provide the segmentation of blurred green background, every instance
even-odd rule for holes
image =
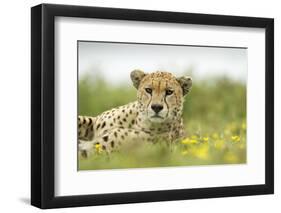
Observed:
[[[104,153],[98,153],[92,156],[87,159],[79,158],[79,170],[108,169],[127,168],[150,167],[175,166],[200,165],[246,163],[246,86],[244,82],[228,78],[223,76],[200,78],[196,78],[190,70],[185,74],[193,76],[193,84],[192,91],[187,95],[185,99],[183,116],[186,130],[188,137],[176,144],[173,151],[165,144],[160,142],[157,144],[145,144],[136,147],[128,145],[119,151],[113,153],[109,156]],[[136,100],[136,91],[131,82],[116,84],[110,84],[100,75],[83,74],[79,80],[79,115],[96,116],[104,111]]]

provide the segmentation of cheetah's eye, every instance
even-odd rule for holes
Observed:
[[[174,91],[170,89],[167,89],[166,92],[166,96],[173,94]]]
[[[145,88],[145,90],[148,94],[152,94],[152,89],[150,88]]]

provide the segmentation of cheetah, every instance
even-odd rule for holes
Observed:
[[[130,142],[156,142],[162,140],[172,143],[184,136],[184,132],[182,114],[184,98],[190,91],[192,86],[192,81],[191,77],[187,76],[176,78],[171,73],[159,71],[151,73],[146,73],[140,70],[133,70],[130,75],[133,85],[137,90],[137,99],[136,101],[104,112],[96,117],[84,116],[78,116],[78,134],[79,152],[84,158],[97,151],[96,146],[108,153],[118,149],[122,144]]]

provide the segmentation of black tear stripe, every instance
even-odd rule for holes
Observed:
[[[159,81],[158,84],[158,93],[159,91],[158,95],[160,93],[160,89],[161,81]]]
[[[166,96],[164,96],[164,101],[167,107],[167,116],[169,113],[169,106],[166,99]],[[168,85],[168,81],[166,79],[166,89]]]
[[[147,108],[149,108],[149,106],[152,101],[152,96],[151,94],[150,99],[146,107]]]
[[[145,107],[148,108],[149,108],[149,106],[152,101],[152,97],[153,93],[150,95],[150,99],[147,106]],[[151,84],[153,88],[153,79],[151,79]]]

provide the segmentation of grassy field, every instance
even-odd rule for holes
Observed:
[[[97,146],[97,154],[87,159],[79,158],[79,170],[130,168],[151,167],[174,166],[203,165],[246,163],[246,88],[245,84],[222,77],[215,78],[197,81],[193,77],[193,87],[191,92],[186,98],[183,115],[184,119],[186,132],[188,133],[188,137],[176,144],[172,149],[165,144],[160,142],[156,144],[146,144],[135,146],[131,144],[122,148],[120,151],[113,153],[109,156],[99,151]],[[125,104],[136,99],[136,91],[131,84],[114,86],[107,83],[100,77],[95,79],[90,76],[85,76],[79,80],[79,114],[94,116],[110,108]]]

